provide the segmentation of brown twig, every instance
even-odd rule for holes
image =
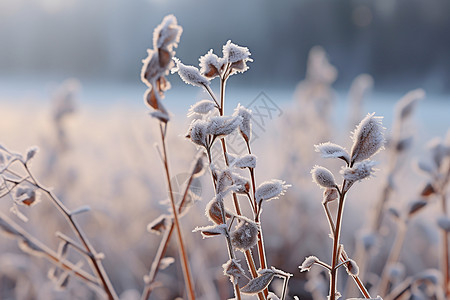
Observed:
[[[177,233],[177,237],[179,249],[180,258],[181,260],[184,277],[186,284],[187,295],[190,300],[194,300],[195,296],[187,255],[184,244],[180,227],[177,208],[176,209],[175,201],[172,188],[168,162],[168,158],[166,148],[166,144],[165,139],[166,135],[167,123],[163,131],[163,126],[160,122],[160,130],[162,143],[163,155],[163,161],[169,192],[170,199],[174,221]]]

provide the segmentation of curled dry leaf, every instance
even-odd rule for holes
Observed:
[[[266,288],[271,282],[275,276],[275,272],[273,270],[269,269],[262,269],[264,270],[259,270],[260,276],[257,277],[249,281],[248,284],[241,288],[241,292],[245,294],[256,294],[260,292]]]

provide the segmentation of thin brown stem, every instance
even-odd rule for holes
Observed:
[[[448,232],[442,229],[442,262],[443,284],[443,290],[445,294],[446,298],[450,298],[450,282],[449,249],[449,236]],[[447,209],[445,189],[445,184],[441,195],[441,202],[442,210],[447,216]]]
[[[180,258],[181,260],[184,277],[186,283],[186,287],[188,299],[195,300],[195,295],[188,261],[187,254],[183,240],[178,216],[178,212],[175,203],[172,187],[170,174],[169,169],[167,152],[166,148],[165,135],[166,130],[163,130],[163,126],[160,122],[160,132],[161,134],[164,163],[164,167],[169,190],[169,193],[173,216],[177,234]]]
[[[340,245],[339,240],[340,242],[340,235],[344,205],[346,193],[344,189],[346,185],[345,179],[342,185],[342,191],[340,194],[337,214],[336,223],[336,227],[334,232],[333,241],[332,262],[330,274],[330,300],[336,300],[336,295],[337,273],[338,269],[336,267],[339,259],[338,256]]]
[[[58,198],[49,190],[40,184],[37,180],[32,174],[27,164],[23,164],[27,173],[34,185],[48,195],[52,202],[65,218],[89,254],[89,261],[94,270],[94,271],[102,283],[102,285],[107,295],[109,300],[114,300],[119,299],[100,261],[96,257],[96,252],[90,243],[88,239],[77,223],[74,219],[70,212]]]

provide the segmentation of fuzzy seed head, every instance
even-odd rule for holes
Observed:
[[[229,63],[234,63],[239,61],[248,60],[251,53],[250,53],[248,48],[239,46],[231,42],[231,40],[228,40],[226,44],[223,47],[223,56],[227,61]]]
[[[323,167],[319,166],[316,165],[311,171],[312,177],[314,182],[323,188],[335,188],[337,187],[333,174],[327,169]]]
[[[204,76],[203,76],[197,68],[193,66],[188,66],[183,64],[179,59],[175,58],[173,60],[175,61],[176,67],[171,70],[172,73],[178,72],[179,75],[182,80],[187,84],[200,87],[207,86],[210,84],[209,80]]]
[[[272,179],[272,180],[264,182],[258,186],[256,190],[255,195],[256,200],[258,203],[264,200],[265,201],[269,201],[273,199],[276,199],[285,194],[287,188],[291,186],[286,184],[285,181],[280,180],[276,179]]]
[[[359,162],[369,158],[374,155],[379,151],[382,150],[385,142],[384,133],[385,128],[382,125],[382,117],[374,116],[374,113],[367,115],[359,124],[356,128],[353,134],[352,138],[354,142],[351,152],[351,162]]]
[[[239,157],[231,154],[227,153],[227,157],[230,164],[231,165],[235,167],[243,169],[244,168],[255,168],[256,166],[256,162],[257,158],[256,155],[252,154],[247,154]]]
[[[244,220],[240,220],[234,231],[230,234],[233,247],[243,252],[250,249],[257,243],[258,239],[259,226],[255,222],[248,220]]]

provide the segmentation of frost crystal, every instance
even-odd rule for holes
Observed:
[[[248,179],[244,177],[243,177],[236,173],[232,173],[233,180],[235,188],[234,192],[235,191],[237,193],[246,194],[250,192],[250,184]]]
[[[237,284],[238,280],[246,275],[243,269],[239,263],[239,260],[233,259],[229,259],[226,263],[222,265],[224,271],[224,275],[229,277],[232,283]]]
[[[216,224],[224,224],[221,211],[220,204],[216,198],[214,197],[207,205],[205,211],[205,213],[209,220],[215,223]],[[226,218],[230,218],[232,216],[229,211],[225,211],[225,214]]]
[[[256,294],[265,289],[270,283],[274,277],[276,273],[272,270],[268,269],[264,269],[257,272],[261,274],[261,275],[249,281],[248,284],[243,287],[242,286],[241,292],[245,294]]]
[[[251,122],[252,114],[251,110],[250,110],[239,104],[235,110],[233,115],[237,115],[242,117],[242,122],[239,126],[239,129],[241,134],[247,143],[251,140],[251,136],[252,128]]]
[[[242,118],[239,116],[215,116],[217,117],[213,117],[209,120],[208,129],[208,133],[217,136],[225,136],[231,134],[242,122]]]
[[[258,203],[264,200],[267,201],[274,199],[276,199],[280,196],[284,195],[287,189],[291,185],[287,185],[286,186],[285,181],[274,179],[272,179],[272,180],[264,182],[261,184],[259,186],[256,190],[255,195],[256,200]]]
[[[223,70],[224,63],[226,62],[225,60],[220,58],[215,54],[214,54],[212,48],[210,51],[199,59],[200,64],[200,72],[206,77],[211,79],[216,77],[220,75]]]
[[[309,271],[314,264],[320,261],[319,260],[316,256],[309,256],[307,257],[306,257],[302,264],[299,268],[300,268],[300,272],[302,272]]]
[[[216,104],[212,101],[208,100],[202,100],[191,106],[188,112],[187,116],[190,117],[196,114],[199,114],[204,115],[208,113],[215,108]]]
[[[313,181],[321,187],[326,188],[335,188],[337,187],[333,174],[327,169],[323,167],[315,165],[311,172],[313,180]]]
[[[175,58],[174,57],[175,64],[176,62],[176,67],[171,70],[172,73],[178,72],[178,73],[181,78],[185,83],[190,84],[194,86],[200,86],[198,87],[208,86],[210,83],[208,79],[200,73],[200,72],[197,67],[184,65],[179,59]]]
[[[259,226],[254,222],[248,219],[241,217],[239,223],[234,231],[230,234],[233,247],[243,252],[250,249],[257,243],[258,239]]]
[[[329,142],[325,142],[327,143],[322,143],[313,147],[315,147],[315,151],[321,153],[322,158],[340,158],[348,162],[350,161],[350,158],[346,150],[342,147],[336,144]]]
[[[384,128],[382,125],[382,117],[375,117],[373,113],[367,115],[359,124],[356,128],[353,134],[352,138],[354,142],[351,152],[351,163],[362,161],[369,158],[375,154],[382,149],[385,142],[384,133]]]
[[[230,171],[228,170],[223,170],[218,176],[217,180],[216,193],[219,194],[224,194],[227,190],[233,183],[233,177]]]
[[[346,180],[350,183],[355,183],[353,182],[359,181],[368,177],[372,175],[375,171],[373,168],[377,163],[373,161],[367,160],[353,164],[355,165],[352,168],[348,167],[344,167],[340,172],[343,176],[345,180]]]

